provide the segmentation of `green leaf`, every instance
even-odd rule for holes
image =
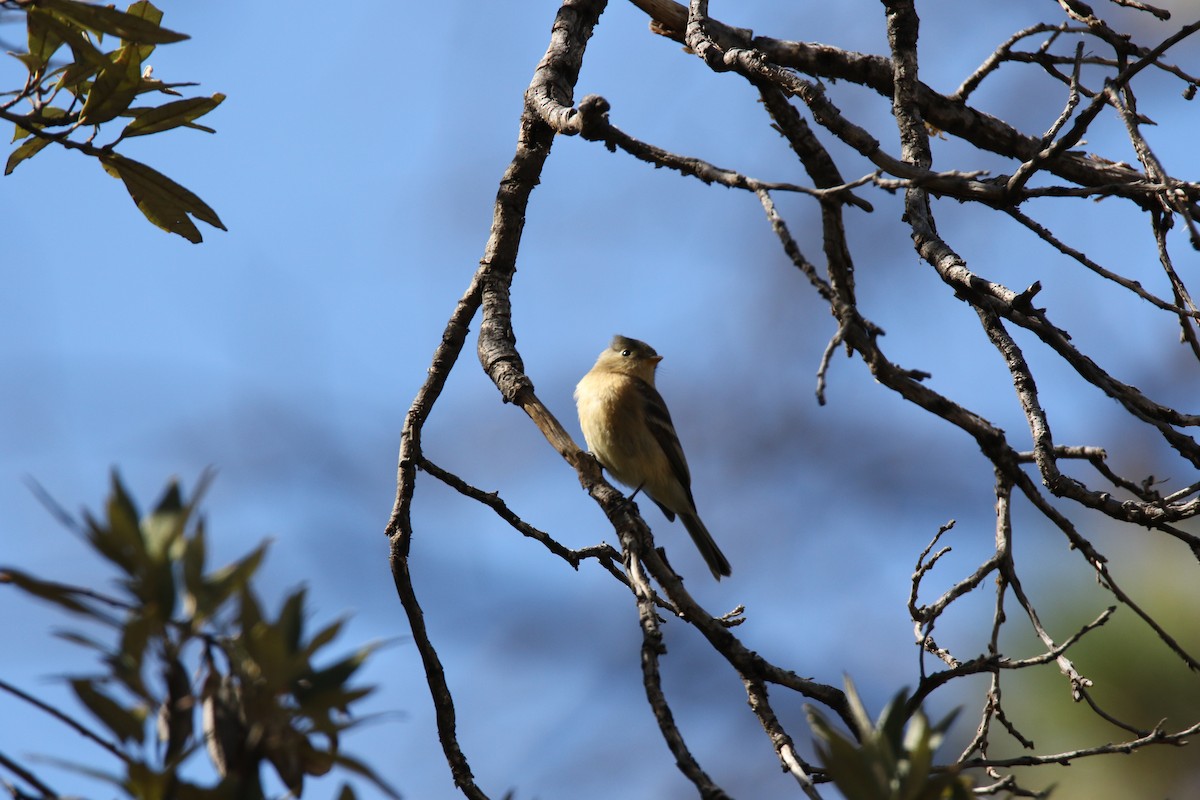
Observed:
[[[327,691],[341,690],[353,675],[376,649],[378,645],[369,645],[328,667],[312,671],[302,679],[302,687],[298,687],[296,693],[297,699],[303,704],[308,696],[315,697]]]
[[[139,512],[133,499],[124,485],[118,472],[113,470],[110,476],[111,494],[108,501],[107,508],[109,523],[111,527],[125,530],[128,536],[138,536]]]
[[[108,64],[101,68],[92,85],[79,117],[81,124],[95,125],[110,121],[126,111],[137,95],[141,84],[141,68],[142,60],[136,46],[125,46],[116,51],[116,57],[111,59]]]
[[[202,736],[213,764],[218,774],[223,778],[244,769],[248,759],[247,724],[245,717],[246,707],[240,689],[232,677],[218,673],[206,655],[207,671],[200,693],[202,709]],[[255,771],[251,771],[246,777],[253,777]]]
[[[266,757],[274,767],[278,776],[294,797],[302,797],[305,775],[301,759],[307,741],[302,734],[290,728],[285,728],[275,741],[268,740],[264,748]]]
[[[145,562],[145,551],[138,520],[138,511],[122,484],[118,473],[114,471],[111,478],[112,488],[107,504],[107,525],[101,524],[85,511],[86,533],[94,548],[103,556],[118,566],[130,576],[137,575]]]
[[[240,632],[239,643],[248,660],[240,668],[253,671],[257,687],[272,693],[285,691],[303,666],[287,649],[282,628],[278,623],[272,623],[265,618],[257,599],[250,590],[242,591],[239,615]]]
[[[308,725],[314,730],[334,737],[338,732],[357,725],[360,720],[350,718],[350,708],[359,701],[375,692],[376,686],[349,689],[337,688],[317,692],[301,691],[299,687],[294,694],[298,704],[296,713],[308,718]]]
[[[134,710],[125,708],[112,698],[97,689],[89,679],[71,679],[70,684],[81,702],[115,735],[124,743],[141,741],[144,733],[144,715]]]
[[[835,784],[848,800],[878,800],[882,797],[878,784],[870,780],[872,776],[872,766],[865,749],[858,746],[834,727],[820,711],[809,705],[804,706],[810,727],[824,742],[816,742],[816,748],[819,759]],[[857,700],[857,695],[849,699],[852,707]]]
[[[31,74],[38,72],[48,64],[49,60],[64,42],[56,29],[60,26],[53,25],[51,15],[33,6],[27,10],[27,24],[28,58],[23,60]]]
[[[67,66],[59,80],[58,85],[76,95],[82,98],[90,89],[90,82],[101,68],[110,63],[107,58],[102,57],[102,63],[97,64],[83,61],[77,61]]]
[[[0,583],[11,583],[28,593],[56,604],[71,612],[95,618],[102,618],[94,610],[75,598],[79,593],[75,587],[39,579],[21,571],[8,567],[0,567]]]
[[[165,758],[168,764],[180,758],[184,753],[185,747],[193,735],[195,726],[195,700],[187,670],[176,656],[164,657],[165,663],[162,668],[163,681],[168,691],[159,712],[159,740],[166,743]]]
[[[150,693],[144,682],[142,674],[146,651],[150,644],[151,638],[162,633],[163,629],[156,619],[144,613],[131,614],[126,620],[121,631],[119,649],[105,660],[109,665],[112,675],[122,682],[132,693],[146,700],[151,700]]]
[[[954,709],[949,713],[939,722],[935,725],[931,729],[937,734],[943,738],[955,721],[962,709],[960,707]]]
[[[306,657],[310,658],[319,650],[331,642],[340,632],[346,620],[342,619],[336,621],[317,633],[305,648],[304,653]]]
[[[163,17],[163,12],[147,0],[139,0],[132,4],[127,8],[126,13],[137,17],[155,25],[159,24]]]
[[[135,574],[139,565],[136,555],[140,542],[126,540],[115,534],[109,526],[95,519],[86,508],[83,512],[85,534],[89,543],[96,552],[119,567],[128,574]]]
[[[206,586],[203,575],[207,558],[206,536],[203,521],[199,519],[191,536],[186,538],[181,558],[183,586],[186,598],[184,612],[187,617],[192,620],[192,624],[198,624],[211,615],[214,609],[210,593],[206,591]]]
[[[32,54],[27,52],[23,53],[8,51],[8,55],[20,61],[27,69],[31,75],[36,73],[40,69],[44,68],[45,62]]]
[[[130,586],[143,605],[142,612],[152,624],[160,627],[165,626],[173,616],[178,599],[173,564],[169,561],[152,561],[147,562],[144,570],[137,578],[130,582]]]
[[[47,146],[51,140],[46,138],[34,137],[28,139],[11,153],[6,163],[4,175],[9,175],[23,161],[35,155]]]
[[[367,765],[347,755],[339,753],[334,756],[334,761],[340,766],[366,779],[372,783],[381,791],[394,800],[401,800],[401,796],[397,791],[381,778]]]
[[[133,17],[141,19],[146,23],[158,26],[162,19],[164,13],[147,0],[139,0],[128,7],[126,13]],[[155,48],[155,43],[142,43],[139,49],[140,56],[144,60],[150,57]],[[186,39],[186,35],[176,33]]]
[[[170,787],[174,779],[173,770],[167,771],[158,771],[143,761],[131,760],[126,761],[126,778],[122,783],[122,787],[128,797],[140,800],[164,800],[171,797]]]
[[[886,776],[880,774],[877,763],[873,762],[866,750],[856,747],[855,743],[840,734],[835,733],[826,740],[828,746],[818,749],[822,762],[830,777],[838,788],[848,800],[880,800],[886,796]],[[814,711],[806,708],[810,713],[810,725]]]
[[[183,506],[178,480],[171,479],[164,495],[154,510],[142,523],[143,536],[147,544],[147,550],[150,557],[156,564],[177,559],[182,552],[182,540],[188,520],[190,510]]]
[[[181,490],[177,479],[172,478],[168,483],[163,495],[153,510],[152,514],[173,514],[184,510]]]
[[[265,542],[243,558],[212,573],[205,581],[205,592],[208,597],[206,601],[211,609],[210,614],[218,606],[224,603],[232,594],[245,590],[248,586],[250,580],[261,564],[270,542]]]
[[[45,106],[37,112],[28,114],[20,118],[24,124],[15,124],[12,142],[19,141],[33,135],[31,130],[67,124],[65,120],[67,113],[64,109],[53,106]]]
[[[304,617],[304,602],[307,590],[301,588],[292,593],[285,601],[281,610],[277,623],[283,635],[289,654],[298,653],[303,633]]]
[[[109,174],[122,180],[127,190],[139,208],[149,221],[166,231],[175,233],[194,243],[202,242],[202,236],[188,215],[222,230],[227,230],[214,211],[198,197],[187,189],[146,165],[115,153],[109,153],[100,157],[101,164]]]
[[[58,638],[105,654],[109,653],[107,645],[80,633],[72,631],[58,630],[53,633]]]
[[[260,629],[267,627],[261,606],[253,592],[248,587],[240,593],[239,601],[238,620],[240,632],[238,637],[246,646],[253,658],[256,654],[252,652],[255,641],[261,637]]]
[[[952,768],[933,773],[933,758],[957,712],[951,714],[933,727],[920,707],[906,718],[908,691],[903,689],[893,697],[873,725],[867,718],[866,709],[848,676],[845,682],[848,710],[859,735],[858,744],[834,728],[818,710],[805,706],[810,726],[818,738],[815,744],[818,755],[829,776],[847,800],[966,800],[971,796],[970,783]]]
[[[142,81],[139,90],[139,94],[151,92],[157,92],[171,96],[182,98],[183,95],[175,89],[182,87],[192,87],[200,85],[195,82],[178,82],[168,83],[143,73]]]
[[[96,47],[78,27],[60,16],[35,7],[28,12],[31,20],[37,14],[37,30],[35,36],[30,38],[30,52],[40,58],[43,53],[48,60],[64,42],[71,49],[73,57],[78,65],[90,65],[92,72],[107,63],[108,57]]]
[[[208,113],[218,106],[225,98],[225,94],[217,93],[210,97],[191,98],[172,102],[157,107],[145,109],[135,109],[136,117],[122,132],[122,137],[127,137],[151,134],[182,126],[194,127],[212,132],[203,126],[189,124],[196,119]]]
[[[866,740],[873,728],[870,718],[852,680],[848,675],[844,675],[844,685],[848,709],[854,722],[856,736],[861,740]]]
[[[907,689],[901,689],[884,708],[876,722],[875,728],[879,732],[894,754],[900,754],[903,750],[903,745],[906,719],[904,715],[908,694]]]
[[[904,736],[904,748],[907,758],[907,768],[902,776],[900,796],[904,800],[914,800],[923,796],[925,787],[931,782],[930,769],[937,744],[932,740],[933,736],[924,713],[917,711],[910,721]]]
[[[162,14],[148,2],[140,2],[130,6],[128,12],[121,12],[114,8],[69,0],[38,0],[37,5],[44,9],[51,10],[77,25],[99,33],[114,35],[127,42],[142,44],[165,44],[187,40],[190,36],[163,28],[157,24]],[[154,19],[150,9],[158,13],[158,19]]]

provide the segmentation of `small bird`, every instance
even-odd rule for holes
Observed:
[[[655,373],[662,356],[644,342],[618,335],[600,355],[593,367],[578,384],[574,393],[582,432],[590,451],[613,478],[637,492],[644,491],[671,522],[678,515],[717,580],[731,574],[730,564],[698,516],[691,489],[689,469],[664,400],[654,386]]]

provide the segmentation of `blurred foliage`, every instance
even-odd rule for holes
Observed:
[[[81,524],[55,506],[55,511],[94,551],[117,568],[119,592],[111,596],[91,589],[45,580],[8,566],[0,567],[0,583],[7,583],[111,633],[112,646],[91,633],[70,631],[62,636],[97,653],[101,671],[69,678],[70,689],[95,720],[90,725],[0,680],[0,688],[52,715],[110,753],[120,766],[112,774],[72,764],[69,752],[59,756],[56,763],[106,782],[125,797],[236,800],[265,797],[260,770],[268,763],[292,796],[301,797],[306,776],[322,776],[337,766],[368,780],[390,797],[399,796],[366,765],[338,750],[340,734],[362,721],[350,717],[350,706],[372,691],[349,683],[374,648],[370,645],[321,667],[312,661],[341,631],[341,620],[306,636],[305,590],[291,592],[274,618],[264,613],[251,584],[265,553],[265,543],[232,564],[210,571],[206,565],[206,527],[196,508],[210,477],[206,474],[188,502],[173,481],[151,513],[143,516],[115,473],[103,520],[86,513]],[[31,769],[0,753],[0,766],[40,794],[12,796],[58,797]],[[204,744],[219,779],[208,787],[192,782],[194,756]],[[353,798],[353,790],[346,784],[339,797]]]
[[[52,143],[94,157],[108,174],[121,180],[140,211],[154,224],[198,244],[203,239],[192,218],[225,230],[216,212],[189,190],[150,167],[116,152],[114,147],[126,138],[158,133],[179,127],[215,132],[195,121],[217,107],[225,99],[223,94],[168,101],[158,105],[133,105],[145,94],[181,97],[177,89],[194,83],[166,83],[155,78],[147,60],[158,45],[184,41],[188,36],[159,26],[163,13],[147,0],[136,1],[123,12],[111,6],[100,6],[74,0],[12,0],[3,3],[4,8],[21,10],[26,16],[28,51],[13,54],[29,71],[23,88],[0,93],[0,117],[15,124],[13,142],[20,142],[6,161],[5,175]],[[102,126],[120,117],[131,118],[114,140],[102,145],[94,143]],[[117,40],[118,46],[108,50],[101,49],[106,36]],[[14,111],[23,102],[29,107],[25,114]],[[70,61],[58,56],[69,51]]]
[[[876,722],[872,723],[852,681],[846,678],[846,695],[857,732],[856,739],[843,734],[815,707],[805,706],[810,726],[817,735],[816,751],[829,776],[847,800],[970,800],[973,796],[969,781],[952,769],[933,769],[933,757],[958,712],[953,713],[933,726],[919,708],[906,716],[907,690],[901,690],[885,708]]]
[[[1093,684],[1088,693],[1104,712],[1137,727],[1138,731],[1125,730],[1105,720],[1083,702],[1074,699],[1070,682],[1055,668],[1006,675],[1005,705],[1009,721],[1044,752],[1059,752],[1134,738],[1160,724],[1172,730],[1200,721],[1200,697],[1195,674],[1165,646],[1158,636],[1135,615],[1122,607],[1103,628],[1087,635],[1072,648],[1072,661]],[[1192,747],[1154,746],[1121,756],[1080,759],[1062,767],[1014,769],[1023,785],[1054,785],[1054,800],[1084,800],[1097,797],[1200,798],[1200,764]],[[1195,560],[1181,555],[1177,541],[1133,536],[1115,530],[1105,549],[1112,563],[1121,565],[1122,586],[1190,653],[1200,649],[1200,630],[1195,621],[1200,588],[1195,579]],[[1102,589],[1086,576],[1068,579],[1055,570],[1043,579],[1058,586],[1057,603],[1049,607],[1052,618],[1064,620],[1063,633],[1092,614],[1095,598],[1103,596]],[[998,757],[1018,757],[1030,753],[1012,738],[996,737],[991,755]],[[1013,641],[1008,647],[1036,652],[1038,643]]]

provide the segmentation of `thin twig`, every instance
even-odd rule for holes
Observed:
[[[8,693],[58,720],[86,739],[97,745],[127,765],[132,763],[130,757],[115,744],[105,739],[57,708],[25,692],[0,678],[0,690]]]

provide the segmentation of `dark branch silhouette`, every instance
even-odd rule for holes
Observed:
[[[741,678],[751,708],[781,764],[810,798],[831,775],[800,757],[772,705],[769,689],[798,695],[835,712],[856,736],[861,734],[844,690],[810,680],[747,649],[734,633],[740,612],[717,617],[696,603],[653,542],[636,506],[618,492],[537,397],[515,343],[511,290],[530,192],[539,181],[556,136],[578,136],[614,152],[709,184],[755,193],[782,251],[831,313],[837,327],[817,371],[817,397],[822,403],[834,352],[840,348],[862,361],[879,385],[967,435],[995,470],[995,551],[931,602],[921,602],[922,584],[939,566],[953,522],[943,527],[916,560],[908,606],[922,658],[919,684],[907,704],[911,714],[935,691],[966,675],[989,675],[974,738],[948,768],[979,770],[992,781],[977,792],[1029,794],[1008,770],[1016,766],[1053,764],[1183,741],[1200,731],[1200,722],[1174,727],[1137,725],[1101,708],[1068,653],[1118,612],[1134,614],[1180,661],[1195,671],[1200,663],[1180,639],[1121,587],[1111,563],[1071,516],[1090,510],[1143,535],[1163,534],[1181,542],[1200,560],[1200,538],[1176,526],[1200,514],[1200,482],[1164,494],[1151,478],[1120,475],[1098,445],[1058,443],[1026,347],[1067,367],[1178,456],[1184,469],[1200,469],[1199,415],[1155,399],[1114,375],[1056,320],[1056,308],[1036,306],[1041,284],[1013,289],[976,271],[955,249],[953,229],[938,230],[936,200],[976,203],[993,212],[997,227],[1013,221],[1046,243],[1046,254],[1100,278],[1177,322],[1182,342],[1200,360],[1199,311],[1175,262],[1169,234],[1179,222],[1193,247],[1200,247],[1196,224],[1200,184],[1178,178],[1156,155],[1143,131],[1150,119],[1138,110],[1137,82],[1150,71],[1179,83],[1186,99],[1194,95],[1199,79],[1166,58],[1200,27],[1196,20],[1147,47],[1109,25],[1098,11],[1074,0],[1061,0],[1058,17],[1011,34],[947,96],[920,80],[920,23],[912,0],[883,1],[890,51],[875,55],[755,34],[708,17],[708,2],[693,0],[687,8],[669,0],[631,0],[649,15],[651,32],[684,45],[696,68],[729,75],[761,99],[768,124],[783,136],[812,186],[754,176],[641,140],[609,121],[621,106],[595,94],[574,102],[575,83],[604,0],[564,0],[554,20],[550,43],[527,89],[514,158],[500,181],[489,239],[483,257],[450,321],[402,430],[396,503],[388,526],[396,584],[426,666],[442,743],[456,782],[467,797],[487,797],[474,780],[455,733],[454,703],[410,580],[409,544],[419,469],[490,508],[519,533],[533,538],[575,568],[593,558],[630,589],[642,630],[641,660],[647,700],[675,762],[702,797],[726,797],[688,748],[658,667],[664,653],[657,611],[665,609],[695,629]],[[921,259],[975,318],[1006,372],[1028,428],[1032,449],[975,410],[925,385],[929,372],[892,361],[881,345],[882,328],[869,319],[857,296],[849,213],[872,213],[871,194],[903,192],[904,224]],[[613,525],[623,554],[602,545],[572,551],[523,521],[504,501],[435,465],[421,450],[421,432],[477,318],[479,361],[505,402],[519,406],[570,467]],[[1060,671],[1074,697],[1127,738],[1102,745],[1008,759],[988,755],[997,724],[1030,751],[1035,747],[1003,711],[1003,675],[1051,664]],[[1014,497],[1021,498],[1064,538],[1112,601],[1090,621],[1065,637],[1039,613],[1012,548]],[[1046,197],[1125,204],[1131,213],[1127,236],[1143,218],[1159,254],[1161,277],[1106,263],[1035,219],[1022,203]],[[1061,98],[1044,98],[1054,122],[1041,135],[1029,135],[969,104],[976,91],[1011,64],[1032,64],[1063,86]],[[934,640],[935,625],[957,600],[995,585],[994,613],[977,626],[987,633],[987,652],[969,658]],[[844,114],[829,99],[824,82],[837,80],[870,88],[888,102],[895,122],[895,151]],[[933,170],[932,136],[953,137],[985,154],[1000,154],[1016,165],[1011,174]],[[821,212],[822,260],[805,255],[773,200],[780,191],[812,198]],[[1132,165],[1077,149],[1095,122],[1107,115],[1118,119],[1139,162]],[[1015,658],[1002,650],[1001,631],[1024,625],[1045,648],[1036,656]],[[1133,0],[1111,0],[1159,21],[1167,12]],[[825,144],[836,140],[859,157],[838,159]],[[1091,466],[1088,478],[1063,471],[1069,461]],[[1169,294],[1146,288],[1156,277],[1167,282]],[[1006,603],[1021,610],[1020,619],[1008,619]]]

